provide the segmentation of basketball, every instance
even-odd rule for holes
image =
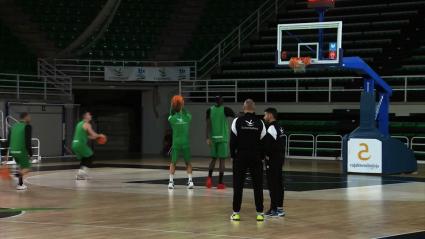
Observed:
[[[8,167],[6,166],[8,165],[1,165],[0,168],[0,178],[3,180],[11,180],[10,171]]]
[[[100,134],[98,138],[97,137],[96,141],[99,145],[103,145],[107,143],[107,139],[106,135]]]
[[[178,110],[184,105],[184,98],[180,95],[175,95],[171,100],[171,105],[173,109],[177,111]]]

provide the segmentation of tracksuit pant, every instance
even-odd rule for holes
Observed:
[[[271,201],[270,209],[275,210],[279,207],[283,207],[284,192],[284,188],[282,172],[282,167],[284,162],[284,158],[279,156],[273,156],[266,160],[266,165],[267,183],[269,190]]]
[[[233,212],[240,212],[242,200],[243,190],[247,173],[248,171],[252,179],[252,184],[254,192],[255,202],[257,212],[263,212],[263,167],[262,160],[258,157],[249,156],[245,157],[241,157],[237,156],[233,161],[233,188],[234,192],[233,197]]]

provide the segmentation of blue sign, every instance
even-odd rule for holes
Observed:
[[[329,45],[329,51],[337,51],[337,43],[335,42],[330,42]]]

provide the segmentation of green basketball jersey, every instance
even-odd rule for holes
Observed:
[[[77,158],[81,160],[81,159],[90,157],[94,154],[93,153],[92,149],[88,146],[88,135],[87,131],[83,127],[85,122],[82,119],[76,126],[73,140],[72,145],[72,150],[77,157]]]
[[[228,126],[228,122],[224,111],[225,107],[223,106],[212,106],[210,109],[211,133],[210,131],[211,139],[214,142],[228,142],[229,135]]]
[[[85,122],[82,119],[76,126],[73,140],[73,144],[77,144],[86,145],[88,142],[88,135],[87,131],[83,128]]]
[[[187,111],[183,109],[181,112],[178,112],[170,115],[168,119],[172,129],[173,141],[173,147],[178,146],[189,146],[189,133],[190,125],[192,117],[190,113],[186,112]]]
[[[25,132],[26,124],[23,122],[18,122],[12,126],[10,136],[10,143],[9,148],[10,146],[10,152],[13,154],[28,154],[26,147],[25,138]]]

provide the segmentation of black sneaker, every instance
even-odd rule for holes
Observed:
[[[278,212],[275,210],[272,209],[268,210],[265,214],[265,216],[270,217],[278,217]]]
[[[286,213],[283,209],[284,208],[279,208],[278,207],[277,212],[278,217],[283,217],[287,214]]]

